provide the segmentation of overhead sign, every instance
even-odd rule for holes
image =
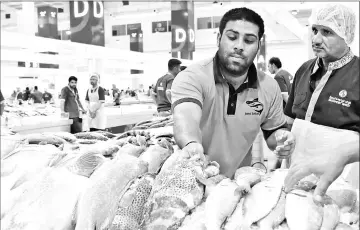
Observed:
[[[163,32],[168,32],[167,21],[160,21],[156,22],[152,22],[152,33]]]
[[[42,6],[44,7],[39,7],[37,8],[38,24],[38,36],[47,38],[51,38],[58,39],[59,35],[58,34],[58,27],[57,12],[57,8],[52,7],[48,6]]]
[[[74,42],[103,46],[105,45],[104,32],[104,5],[103,1],[70,1],[70,15],[71,37],[71,41]]]
[[[172,46],[172,54],[180,52],[181,58],[192,59],[187,57],[192,57],[191,53],[195,51],[195,41],[194,18],[194,3],[191,1],[183,1],[179,2],[171,2],[172,5],[171,18]]]

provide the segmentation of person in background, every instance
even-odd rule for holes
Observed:
[[[120,91],[116,86],[115,84],[112,84],[112,94],[115,99],[115,93],[119,93]]]
[[[0,89],[0,116],[2,116],[4,111],[5,105],[5,100],[1,91]]]
[[[114,104],[115,106],[119,106],[121,104],[120,101],[120,92],[116,92],[114,96]]]
[[[210,161],[217,161],[220,165],[220,173],[232,179],[238,167],[250,166],[267,169],[262,162],[262,153],[255,154],[250,150],[261,128],[268,146],[279,157],[288,158],[294,149],[295,142],[293,134],[287,130],[286,118],[283,112],[281,92],[275,80],[263,72],[256,69],[254,60],[260,48],[261,40],[264,33],[264,22],[260,15],[250,9],[244,7],[232,9],[223,16],[220,22],[219,33],[217,39],[218,50],[215,56],[193,65],[189,66],[176,77],[172,86],[172,105],[174,113],[174,137],[179,147],[191,157],[195,155],[203,159],[205,152]],[[279,141],[284,141],[280,146]]]
[[[89,119],[89,123],[90,131],[105,130],[106,128],[106,122],[105,105],[104,107],[105,99],[105,90],[100,85],[99,87],[100,76],[98,73],[94,73],[90,75],[90,80],[91,88],[87,90],[85,101],[86,100]]]
[[[46,103],[51,103],[53,98],[52,94],[47,91],[47,89],[44,89],[44,94],[43,92],[42,98],[45,104]]]
[[[184,66],[181,66],[180,69],[182,71],[186,69],[188,67]]]
[[[29,88],[30,87],[26,87],[25,92],[23,94],[23,101],[28,101],[31,97],[31,92]]]
[[[35,104],[38,104],[42,102],[42,98],[43,94],[39,91],[37,86],[34,87],[34,91],[31,95],[32,100],[33,99]]]
[[[74,134],[82,131],[82,114],[85,114],[86,112],[81,103],[78,92],[77,87],[77,79],[75,76],[71,76],[68,80],[68,86],[65,86],[61,91],[60,108],[63,116],[65,112],[69,114],[69,118],[73,120],[73,124],[71,126],[71,133]]]
[[[14,100],[15,100],[20,104],[18,105],[22,105],[23,99],[23,94],[20,89],[20,87],[17,87],[15,92],[14,90]]]
[[[129,86],[125,92],[126,95],[130,95],[131,89],[130,91],[130,87]]]
[[[153,100],[156,102],[157,106],[157,110],[159,114],[159,116],[167,116],[171,114],[171,87],[173,82],[175,78],[181,70],[180,69],[181,61],[176,59],[170,59],[168,62],[168,73],[163,76],[159,78],[153,90]]]
[[[293,77],[289,72],[283,69],[282,68],[282,64],[279,58],[275,57],[271,57],[268,64],[268,69],[271,74],[275,74],[274,78],[277,82],[280,88],[283,99],[283,108],[285,108],[291,89],[291,81]]]
[[[325,5],[313,11],[309,21],[312,28],[312,48],[316,57],[304,63],[296,72],[289,99],[284,112],[289,117],[291,123],[296,119],[306,120],[312,123],[337,129],[359,137],[360,129],[360,118],[359,77],[360,65],[359,58],[353,54],[349,46],[354,41],[357,19],[354,12],[349,8],[340,4]],[[314,148],[310,158],[305,156],[292,163],[285,181],[285,189],[288,193],[297,182],[307,175],[314,174],[321,177],[314,192],[314,200],[320,203],[330,185],[340,176],[346,165],[355,162],[359,162],[359,141],[349,141],[344,138],[341,143],[332,145],[330,151],[321,151]]]
[[[147,96],[150,97],[151,95],[152,89],[153,91],[152,86],[149,86],[148,93],[147,91]]]

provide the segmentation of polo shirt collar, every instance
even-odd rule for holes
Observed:
[[[257,75],[257,71],[255,66],[253,62],[249,67],[246,80],[243,82],[247,84],[247,88],[252,88],[256,89],[257,87],[257,82],[258,80]],[[214,78],[215,84],[222,83],[227,83],[229,82],[225,79],[220,70],[220,66],[218,54],[217,52],[215,56],[213,59],[213,66]]]
[[[338,60],[334,62],[329,63],[328,69],[330,70],[334,70],[339,69],[346,65],[347,64],[353,59],[354,55],[350,49],[349,52],[343,56],[343,57]],[[313,74],[320,68],[323,68],[323,63],[321,59],[319,58],[317,58],[316,63],[312,71],[312,75]]]

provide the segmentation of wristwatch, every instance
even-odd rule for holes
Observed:
[[[192,143],[199,143],[196,141],[191,141],[187,143],[184,147],[185,147]]]
[[[259,164],[262,165],[266,172],[267,174],[267,168],[264,163],[260,162],[256,162],[252,164],[251,166],[252,168],[255,164]]]

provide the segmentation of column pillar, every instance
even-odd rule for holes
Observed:
[[[193,53],[195,50],[195,41],[194,18],[194,1],[171,1],[171,19],[172,41],[172,57],[193,60]]]
[[[22,2],[22,9],[20,14],[17,14],[20,16],[18,21],[19,27],[19,32],[28,35],[34,36],[36,32],[37,26],[37,20],[35,12],[35,6],[34,2]]]

